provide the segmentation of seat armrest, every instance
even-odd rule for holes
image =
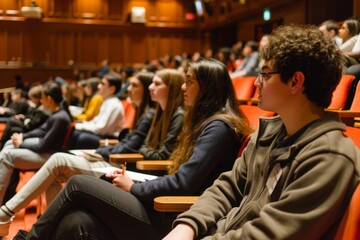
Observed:
[[[329,110],[331,109],[325,111],[333,112],[337,112],[339,114],[339,118],[340,116],[342,122],[349,126],[354,126],[355,124],[356,119],[360,117],[360,112],[356,111],[346,110]]]
[[[136,162],[144,159],[143,155],[138,153],[124,153],[122,154],[111,154],[109,158],[111,164],[112,163],[125,163],[123,162],[132,163],[136,163]]]
[[[245,105],[243,104],[250,105],[258,105],[259,101],[260,103],[259,99],[255,98],[251,98],[247,99],[237,99],[237,104],[240,105]]]
[[[154,209],[159,212],[183,212],[188,210],[195,202],[198,198],[198,196],[163,196],[159,197],[154,198]]]
[[[360,128],[360,118],[354,118],[355,123],[354,121],[354,127],[359,128]]]
[[[119,143],[119,140],[117,139],[103,139],[99,140],[99,146],[104,146],[111,145],[111,146],[115,145]]]
[[[342,110],[338,111],[338,112],[341,118],[351,118],[360,117],[360,112],[356,111],[346,110]]]
[[[137,161],[136,164],[136,168],[140,170],[167,170],[168,168],[169,167],[173,165],[173,161],[171,160],[145,160],[143,161]]]

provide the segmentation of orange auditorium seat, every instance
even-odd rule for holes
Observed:
[[[350,203],[346,212],[342,219],[341,223],[336,233],[335,240],[353,240],[360,239],[360,184],[359,184],[356,189],[351,199]]]
[[[135,118],[135,109],[133,105],[130,101],[124,100],[121,101],[121,102],[123,106],[125,115],[125,119],[124,128],[126,128],[131,129],[133,125]]]
[[[258,128],[259,124],[259,118],[262,117],[269,117],[274,116],[274,112],[271,112],[263,110],[257,106],[253,105],[239,105],[240,110],[242,111],[247,118],[249,122],[251,128],[255,130]]]
[[[232,79],[232,81],[236,95],[237,99],[240,101],[245,101],[250,100],[253,96],[255,91],[255,87],[254,84],[256,80],[257,77],[255,76],[249,76],[245,77],[240,77]]]
[[[338,85],[333,93],[333,95],[331,103],[328,109],[332,109],[339,110],[344,108],[346,104],[350,88],[353,80],[354,80],[355,76],[351,75],[342,75],[341,79]]]

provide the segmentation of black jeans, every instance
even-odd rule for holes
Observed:
[[[48,207],[44,213],[33,226],[27,239],[132,239],[161,239],[170,229],[164,230],[161,224],[161,218],[159,214],[152,209],[152,204],[144,204],[131,194],[120,189],[105,181],[94,177],[77,175],[71,178],[63,189],[52,203]]]

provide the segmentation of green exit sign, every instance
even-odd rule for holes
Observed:
[[[264,9],[263,13],[263,17],[264,21],[269,21],[271,18],[271,13],[269,8],[265,8],[267,9]]]

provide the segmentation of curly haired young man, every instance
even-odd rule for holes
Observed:
[[[324,36],[317,28],[311,26],[289,25],[280,27],[269,36],[269,42],[261,54],[265,62],[255,84],[259,89],[260,107],[265,110],[277,112],[279,116],[267,119],[260,119],[259,129],[252,137],[242,156],[236,162],[232,171],[222,174],[202,195],[189,211],[181,214],[174,223],[174,229],[164,238],[168,240],[182,240],[198,238],[209,239],[329,239],[332,228],[341,218],[359,181],[360,153],[350,138],[344,136],[345,125],[340,122],[337,114],[328,113],[323,110],[330,104],[332,96],[341,76],[341,55],[332,41]]]

